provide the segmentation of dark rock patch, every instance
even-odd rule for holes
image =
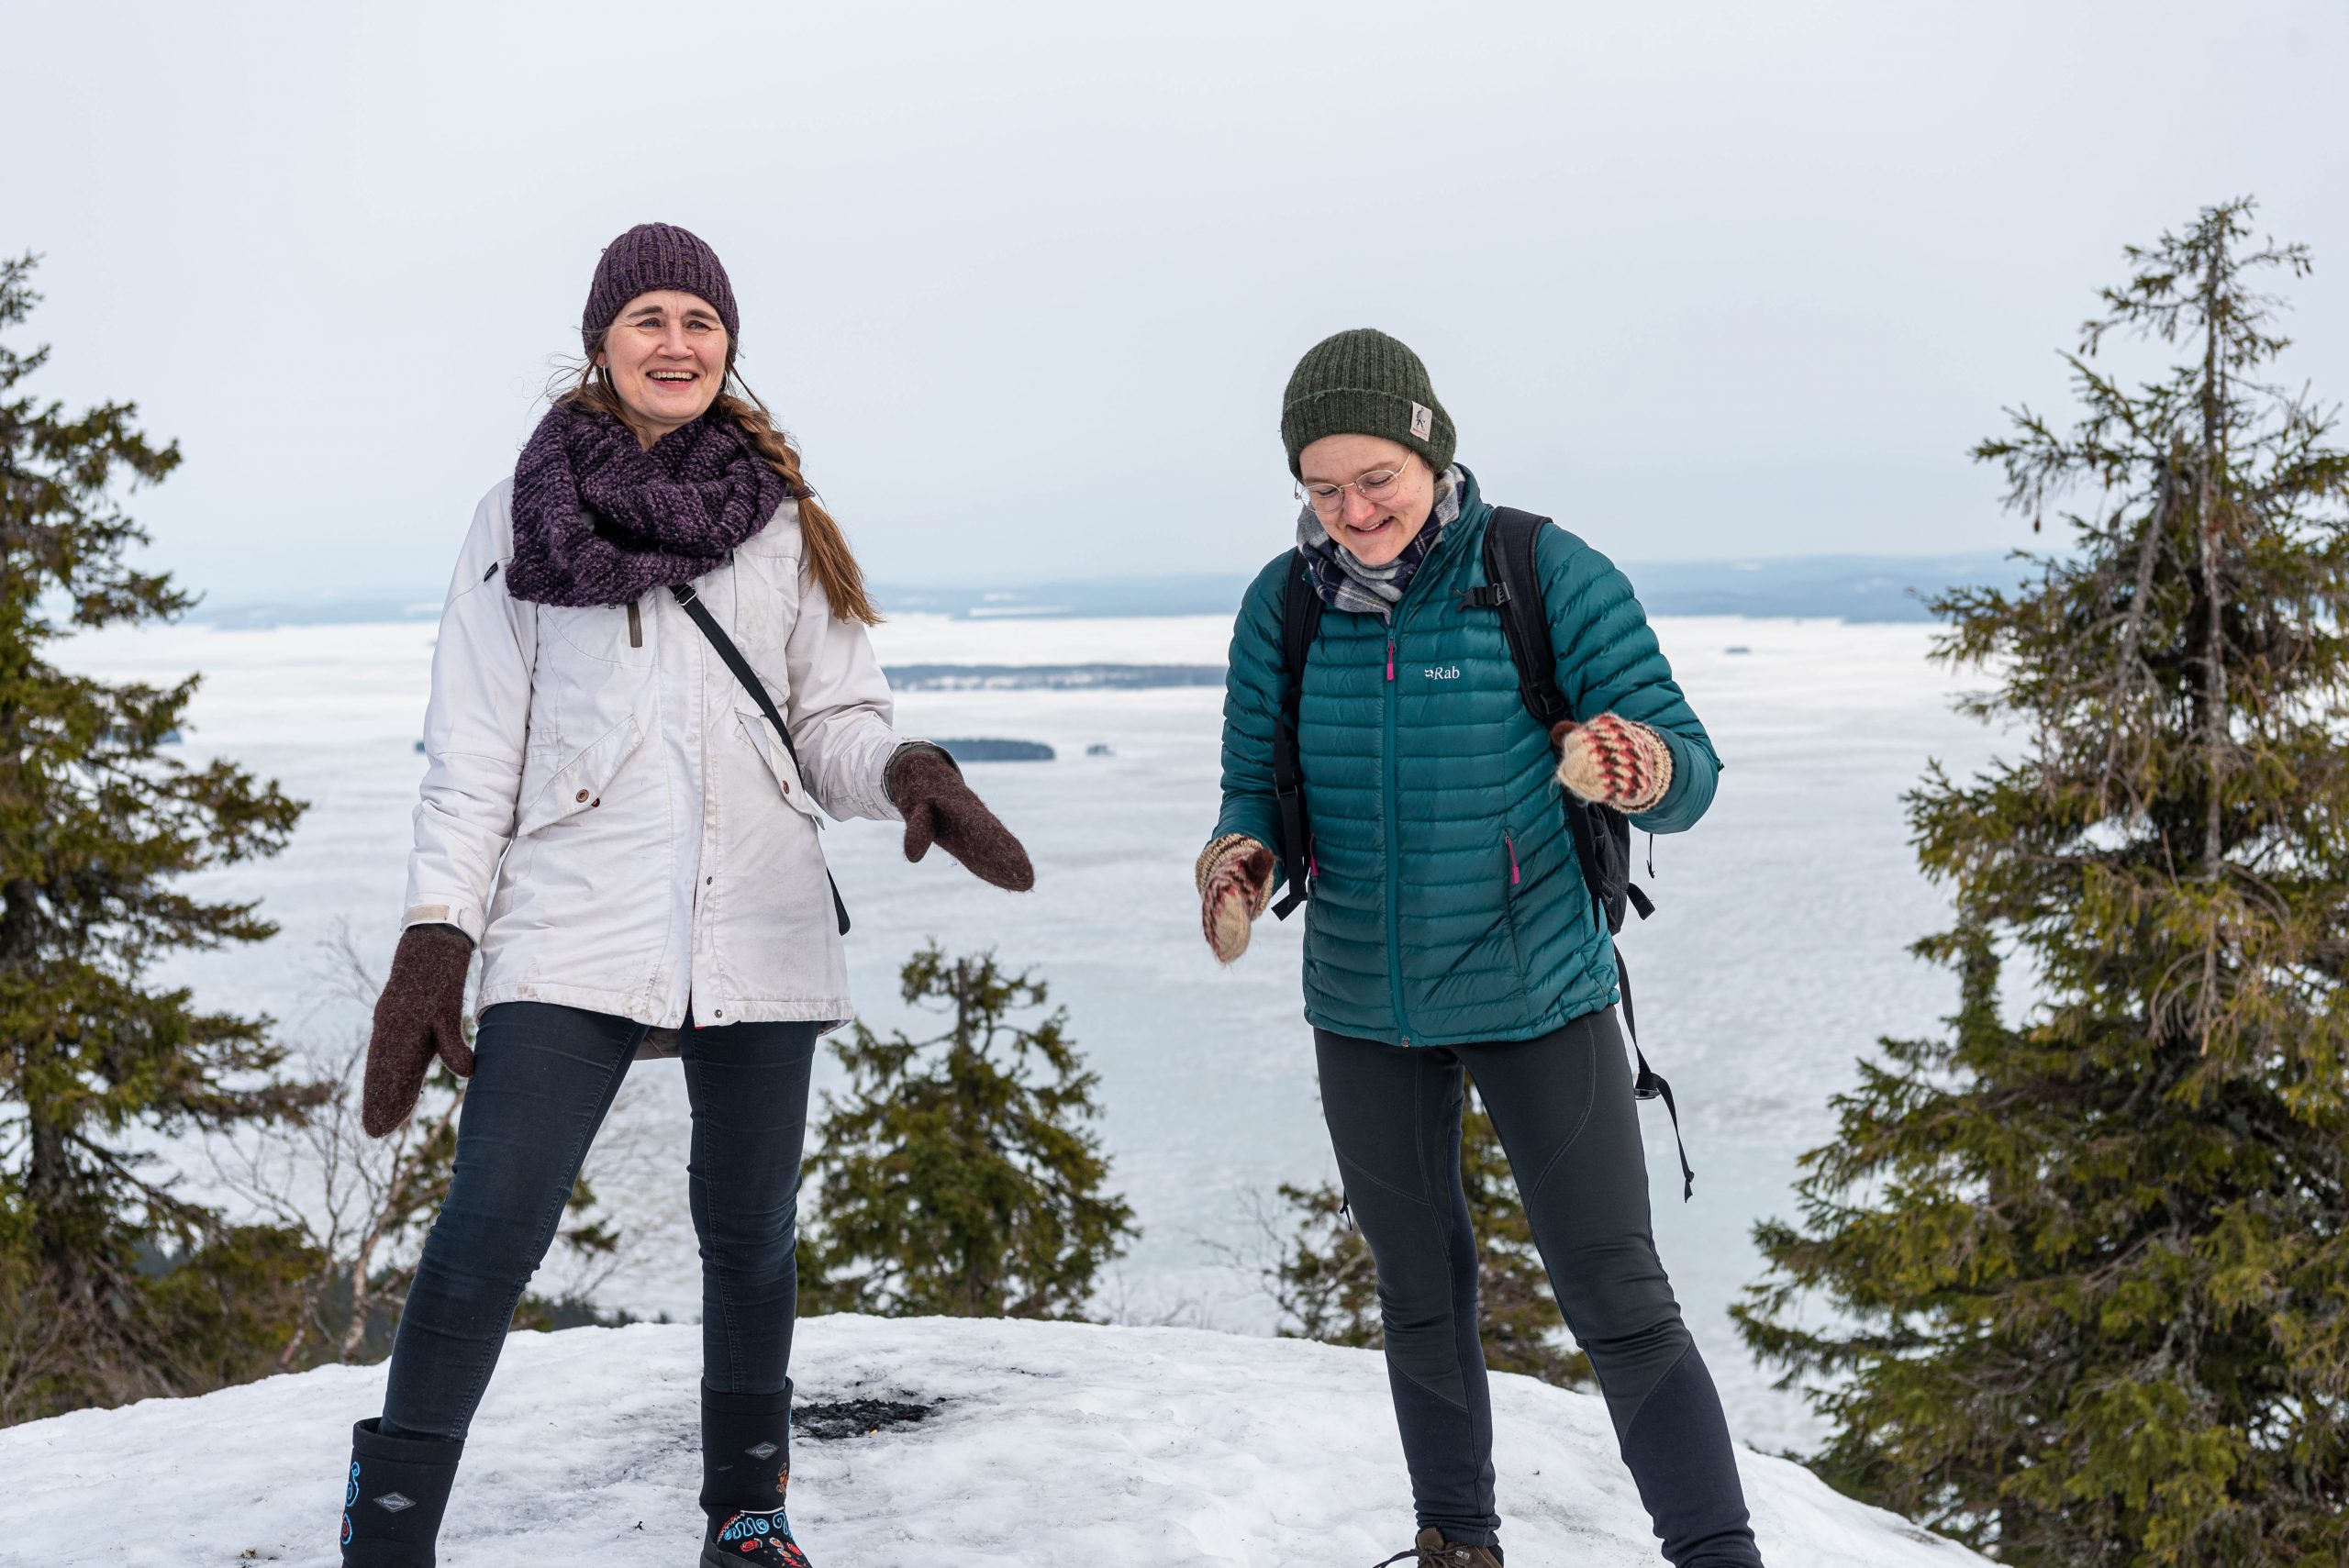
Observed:
[[[940,1407],[937,1404],[921,1404],[893,1400],[862,1398],[796,1407],[793,1413],[793,1434],[820,1440],[869,1436],[884,1429],[917,1424]]]

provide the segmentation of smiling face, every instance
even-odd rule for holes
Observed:
[[[635,296],[618,312],[594,360],[607,372],[641,445],[649,448],[662,436],[697,418],[710,407],[723,384],[729,344],[728,335],[714,307],[696,295],[664,289]]]
[[[1298,457],[1298,471],[1317,518],[1331,541],[1343,545],[1366,566],[1380,566],[1395,560],[1424,527],[1434,507],[1434,476],[1411,449],[1384,438],[1356,434],[1328,435],[1306,446]],[[1377,491],[1375,499],[1364,494],[1364,476],[1397,473],[1391,487]],[[1316,487],[1344,486],[1331,501],[1315,495]]]

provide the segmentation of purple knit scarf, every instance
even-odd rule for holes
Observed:
[[[714,569],[768,522],[789,493],[785,481],[730,421],[703,417],[662,437],[647,450],[618,418],[556,405],[539,425],[517,462],[511,510],[516,551],[507,572],[507,591],[517,598],[553,606],[607,606],[632,602],[654,587],[686,584]]]

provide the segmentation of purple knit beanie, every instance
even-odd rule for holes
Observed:
[[[728,334],[730,352],[740,339],[737,306],[729,278],[715,251],[706,242],[682,227],[651,222],[631,228],[605,247],[597,265],[583,317],[583,340],[590,354],[629,300],[653,290],[673,289],[696,295],[715,308]]]

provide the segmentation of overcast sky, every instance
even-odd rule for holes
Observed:
[[[2267,228],[2316,248],[2318,273],[2295,288],[2293,377],[2349,395],[2349,141],[2340,112],[2349,5],[1695,0],[1669,5],[943,4],[112,5],[0,0],[0,252],[44,254],[30,339],[56,346],[36,390],[72,402],[126,396],[187,462],[138,505],[161,563],[221,597],[441,585],[475,501],[510,466],[575,328],[599,247],[638,220],[683,223],[717,247],[741,302],[743,371],[803,444],[808,468],[877,579],[916,584],[1252,569],[1287,542],[1294,510],[1276,429],[1279,392],[1298,354],[1330,330],[1376,324],[1419,350],[1491,496],[1553,514],[1628,561],[2001,547],[2028,538],[1965,452],[2015,401],[2063,406],[2065,349],[2121,250],[2235,194],[2257,194]]]

